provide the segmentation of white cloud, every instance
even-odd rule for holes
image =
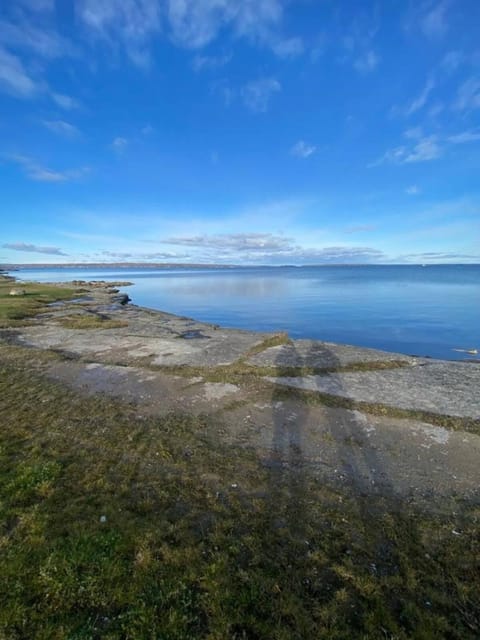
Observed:
[[[267,77],[253,81],[244,86],[242,90],[242,97],[245,104],[251,111],[260,113],[268,110],[269,103],[274,94],[281,91],[281,85],[274,77]]]
[[[25,252],[42,253],[40,254],[56,255],[65,256],[69,254],[64,253],[61,249],[57,247],[45,246],[40,246],[32,244],[21,242],[15,243],[6,243],[1,246],[5,248],[16,251]]]
[[[75,126],[67,122],[60,120],[56,120],[54,121],[43,121],[43,125],[51,131],[59,135],[69,138],[73,138],[77,137],[81,135],[79,129]]]
[[[245,37],[263,42],[270,40],[275,30],[280,23],[283,15],[283,3],[279,0],[226,0],[168,0],[168,18],[174,40],[183,46],[190,48],[201,48],[215,39],[220,31],[227,26],[231,27],[236,35]]]
[[[277,41],[273,40],[271,43],[271,47],[273,51],[278,57],[283,58],[292,58],[302,54],[304,51],[304,44],[301,38],[297,37],[293,37],[295,38],[281,39]]]
[[[454,104],[454,109],[461,111],[468,111],[480,108],[480,77],[470,77],[458,88],[456,100]]]
[[[199,49],[213,42],[222,31],[228,29],[236,37],[245,38],[255,43],[269,48],[279,57],[290,57],[303,52],[303,43],[299,37],[283,38],[279,32],[286,0],[163,0],[86,0],[77,0],[77,15],[90,32],[109,44],[114,51],[120,44],[135,65],[144,66],[150,62],[150,49],[153,39],[162,33],[170,36],[175,43],[188,49]]]
[[[130,60],[137,66],[145,66],[149,64],[149,48],[151,38],[159,32],[161,24],[161,4],[156,0],[77,0],[76,10],[79,17],[92,33],[109,44],[113,50],[121,44]]]
[[[460,144],[474,142],[480,140],[480,131],[466,131],[458,134],[452,135],[446,139],[453,144]]]
[[[404,135],[406,138],[415,140],[421,138],[423,135],[423,131],[421,127],[413,127],[406,130],[405,129]]]
[[[34,159],[30,157],[17,154],[3,156],[8,160],[22,167],[27,177],[35,181],[57,183],[80,179],[90,172],[89,167],[60,171],[51,169],[40,164]]]
[[[119,137],[115,137],[111,144],[111,146],[115,151],[120,152],[124,151],[126,148],[128,144],[128,140],[126,138],[118,136]]]
[[[313,154],[314,154],[317,149],[317,147],[304,141],[305,140],[300,140],[293,146],[291,150],[291,154],[297,157],[302,158],[307,158]]]
[[[234,234],[209,235],[174,237],[167,239],[164,243],[191,247],[193,257],[200,261],[227,262],[233,263],[237,261],[246,264],[250,263],[279,264],[295,263],[294,264],[366,262],[377,261],[385,257],[383,252],[370,247],[344,246],[336,246],[319,248],[302,246],[298,244],[291,238],[268,233]]]
[[[71,110],[81,107],[78,101],[70,96],[54,92],[50,92],[50,96],[55,103],[62,108],[66,110]]]
[[[369,50],[355,60],[354,65],[356,70],[362,73],[368,73],[373,71],[378,65],[380,60],[377,54],[373,50]]]
[[[420,94],[417,96],[405,110],[405,115],[409,116],[424,107],[432,91],[435,87],[435,83],[432,77],[428,78],[424,87]]]
[[[405,192],[409,195],[418,195],[421,191],[417,185],[411,185],[405,189]]]
[[[441,155],[441,149],[438,143],[436,136],[429,136],[421,139],[403,158],[403,162],[410,163],[423,162],[439,158]]]
[[[105,250],[101,252],[102,255],[111,258],[122,260],[128,260],[139,261],[162,260],[177,261],[181,259],[185,259],[191,257],[187,254],[183,254],[171,252],[155,252],[151,253],[131,252],[114,252]]]
[[[445,35],[448,29],[448,25],[446,15],[448,4],[446,0],[444,0],[436,4],[424,5],[429,7],[428,9],[420,19],[420,27],[425,35],[430,38],[439,38]]]
[[[261,252],[270,251],[282,251],[292,248],[292,239],[268,233],[241,233],[237,234],[209,235],[197,236],[174,237],[164,240],[165,243],[183,246],[209,248],[213,248],[222,252],[239,251],[257,251]]]
[[[464,55],[461,51],[453,50],[446,53],[441,62],[441,68],[446,72],[450,74],[455,72],[459,67],[465,59]]]
[[[195,71],[208,70],[214,70],[223,67],[229,63],[232,57],[230,53],[229,55],[218,56],[198,55],[194,56],[192,63],[192,66]]]
[[[30,98],[41,91],[42,85],[36,81],[29,75],[20,59],[1,47],[0,48],[0,86],[9,93],[22,98]]]
[[[404,164],[422,162],[433,160],[439,158],[442,154],[442,149],[438,141],[437,136],[431,135],[418,139],[413,146],[400,146],[389,150],[378,160],[369,165],[370,168],[386,163],[399,164]]]
[[[41,28],[37,25],[29,22],[23,17],[15,23],[4,20],[0,20],[0,43],[7,47],[33,53],[37,56],[48,59],[56,58],[70,54],[74,52],[73,46],[48,26]]]

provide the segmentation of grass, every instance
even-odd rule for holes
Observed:
[[[58,321],[62,326],[66,328],[82,330],[95,329],[106,329],[121,328],[129,326],[127,321],[114,320],[105,315],[90,313],[87,314],[67,316],[60,319]]]
[[[322,484],[300,462],[286,468],[261,459],[252,451],[225,447],[217,436],[221,425],[209,417],[172,414],[156,418],[141,419],[135,407],[97,396],[86,397],[46,379],[41,370],[54,355],[0,344],[0,585],[0,639],[76,640],[85,639],[166,640],[290,640],[316,638],[339,640],[471,639],[480,637],[479,546],[480,508],[457,501],[453,508],[426,513],[392,499],[357,494],[352,490],[339,491]]]
[[[23,283],[19,284],[3,276],[0,276],[0,327],[10,327],[23,324],[30,319],[39,313],[45,305],[57,301],[70,299],[78,295],[78,290],[54,285],[31,283]],[[25,291],[25,295],[13,296],[9,295],[12,289],[21,289]]]

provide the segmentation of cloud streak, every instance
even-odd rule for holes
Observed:
[[[61,171],[51,169],[42,165],[30,157],[17,154],[3,156],[9,161],[22,167],[27,177],[35,181],[54,183],[59,183],[79,179],[88,174],[90,170],[88,167]]]
[[[15,243],[6,243],[2,245],[2,247],[8,249],[21,252],[27,252],[44,254],[51,255],[67,256],[68,254],[64,253],[61,249],[57,247],[45,246],[40,246],[32,244],[21,242]]]
[[[61,136],[68,138],[75,138],[81,136],[79,129],[75,126],[65,121],[61,120],[56,120],[54,121],[43,121],[43,125],[48,129],[54,133]]]

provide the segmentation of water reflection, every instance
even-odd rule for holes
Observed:
[[[275,278],[241,278],[237,277],[205,278],[193,278],[178,280],[163,279],[161,283],[162,290],[174,295],[220,298],[228,297],[251,298],[259,298],[263,299],[273,296],[286,295],[293,284],[290,280]]]

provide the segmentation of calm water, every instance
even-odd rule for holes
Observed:
[[[132,270],[119,268],[91,269],[32,269],[14,273],[18,278],[42,281],[64,281],[79,279],[129,280],[135,284],[126,290],[136,304],[227,326],[269,331],[286,330],[293,338],[311,338],[377,348],[404,353],[451,359],[469,357],[452,349],[480,349],[480,265],[438,265],[432,266],[353,266],[212,269]]]

